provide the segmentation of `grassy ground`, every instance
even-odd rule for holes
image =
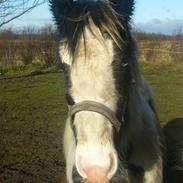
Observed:
[[[148,80],[152,87],[155,95],[155,100],[157,109],[162,125],[172,118],[181,117],[183,117],[183,64],[167,63],[142,63],[141,66],[144,75],[147,80]]]
[[[48,74],[29,77],[25,77],[13,79],[0,79],[0,127],[1,125],[0,134],[0,183],[18,183],[22,182],[29,183],[27,182],[44,183],[50,182],[57,183],[61,178],[63,181],[64,174],[62,150],[62,134],[64,121],[66,113],[66,107],[64,99],[63,78],[62,73],[52,73]],[[17,76],[19,73],[13,73]],[[28,72],[26,68],[26,75]]]
[[[0,67],[1,74],[0,79],[0,183],[65,183],[64,164],[62,150],[62,134],[67,110],[64,97],[63,78],[63,74],[54,69],[54,72],[45,72],[44,67],[40,66],[27,66],[29,67],[15,68],[8,68]],[[164,123],[170,119],[183,116],[183,64],[165,63],[167,64],[141,63],[142,69],[145,76],[151,84],[155,92],[156,98],[156,103],[161,122]]]

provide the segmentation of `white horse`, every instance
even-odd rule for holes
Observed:
[[[141,75],[137,61],[137,53],[135,43],[131,35],[130,20],[133,13],[134,5],[134,0],[50,0],[51,7],[60,35],[60,44],[59,51],[64,71],[66,83],[66,93],[69,109],[64,135],[64,149],[66,161],[66,166],[67,180],[69,183],[86,181],[93,183],[105,183],[109,182],[116,183],[162,183],[162,168],[163,138],[155,110],[153,98],[151,90]]]

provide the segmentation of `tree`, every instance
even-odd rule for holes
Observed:
[[[0,0],[0,28],[4,25],[17,18],[21,16],[30,11],[36,7],[46,2],[48,0]]]

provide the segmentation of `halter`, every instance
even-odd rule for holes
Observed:
[[[95,112],[102,115],[106,117],[114,127],[115,128],[117,132],[119,132],[121,125],[121,124],[117,118],[116,117],[115,113],[108,107],[101,103],[93,101],[86,100],[75,104],[71,106],[70,106],[69,110],[69,114],[71,121],[71,127],[73,128],[73,120],[76,113],[83,111],[88,111]]]
[[[72,105],[69,105],[69,112],[68,114],[71,120],[70,125],[71,123],[71,127],[75,132],[73,123],[74,121],[74,116],[79,112],[86,111],[95,112],[102,115],[107,118],[112,125],[116,130],[118,132],[120,131],[121,125],[125,120],[124,118],[127,106],[128,100],[128,95],[127,93],[124,97],[124,104],[122,112],[122,118],[121,122],[118,120],[115,114],[110,108],[103,104],[95,101],[86,100],[78,103],[74,103],[74,101]],[[128,65],[128,63],[125,63],[121,66],[124,68],[126,68]],[[135,81],[136,80],[132,79],[132,83],[135,83]]]

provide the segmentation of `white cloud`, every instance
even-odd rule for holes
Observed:
[[[170,35],[174,33],[179,30],[181,29],[179,28],[183,28],[183,20],[179,19],[173,19],[167,18],[166,20],[156,19],[152,19],[151,21],[147,22],[142,22],[144,23],[139,22],[135,23],[135,29],[146,32],[151,33],[159,33],[168,34]]]

